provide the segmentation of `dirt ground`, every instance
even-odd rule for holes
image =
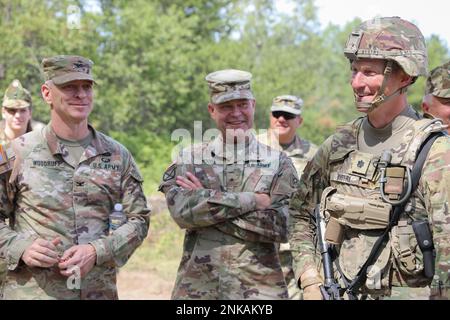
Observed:
[[[119,270],[117,284],[118,288],[119,298],[125,300],[166,300],[170,299],[173,286],[175,282],[178,266],[181,257],[184,233],[171,219],[166,207],[164,195],[158,194],[147,196],[152,208],[152,215],[150,219],[150,228],[148,236],[142,244],[133,254],[125,266]]]
[[[120,271],[118,277],[118,286],[119,298],[122,300],[169,300],[170,298],[173,285],[173,282],[164,279],[158,275],[150,272],[126,271]]]

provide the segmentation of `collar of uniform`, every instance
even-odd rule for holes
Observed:
[[[208,146],[209,151],[216,159],[219,158],[225,163],[233,163],[237,160],[243,159],[248,160],[260,160],[260,152],[258,152],[258,144],[257,140],[252,132],[249,136],[250,140],[248,144],[243,144],[237,145],[237,152],[235,155],[235,144],[228,144],[224,143],[222,135],[220,135],[213,140]]]
[[[289,146],[288,148],[282,150],[285,151],[288,155],[292,156],[306,153],[308,148],[308,143],[300,138],[298,135],[295,135],[294,140]]]
[[[85,152],[88,158],[99,154],[103,154],[108,152],[107,145],[100,140],[100,135],[98,135],[96,131],[92,126],[88,124],[89,129],[93,133],[93,138],[89,146],[87,147]],[[51,122],[44,128],[44,133],[50,150],[53,155],[59,154],[63,155],[65,154],[63,145],[59,141],[52,127]]]

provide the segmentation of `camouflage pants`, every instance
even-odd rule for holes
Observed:
[[[4,297],[3,296],[3,287],[5,279],[7,275],[7,267],[6,263],[2,260],[0,260],[0,298]]]
[[[399,287],[392,287],[391,295],[388,297],[384,297],[383,300],[428,300],[430,295],[430,288],[428,287],[421,288]]]
[[[286,285],[283,276],[276,246],[274,243],[266,243],[246,242],[211,228],[205,228],[194,232],[189,232],[185,239],[183,256],[178,272],[177,279],[172,294],[172,299],[183,300],[187,299],[220,300],[240,300],[244,299],[261,300],[287,299],[288,297]]]
[[[289,300],[302,300],[302,295],[301,291],[296,282],[294,272],[292,266],[293,260],[292,256],[291,251],[287,250],[282,250],[284,251],[279,251],[279,256],[282,269],[286,284],[287,284],[288,290]]]

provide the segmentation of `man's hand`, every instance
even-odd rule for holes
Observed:
[[[51,267],[59,262],[59,257],[56,246],[61,242],[61,238],[57,237],[51,241],[46,240],[41,238],[36,239],[24,252],[21,259],[23,260],[25,264],[31,267],[39,267],[46,268]]]
[[[75,266],[79,268],[81,277],[83,277],[94,267],[97,257],[95,249],[92,245],[88,244],[84,244],[82,245],[76,245],[66,250],[61,258],[61,263],[58,264],[58,267],[62,270],[59,272],[63,275],[68,277],[72,275],[73,273],[71,269]]]
[[[195,175],[190,172],[186,172],[186,177],[181,176],[177,176],[176,179],[176,183],[181,187],[185,189],[190,190],[204,189],[204,188],[200,181]]]
[[[303,299],[306,300],[323,300],[323,297],[320,289],[320,285],[318,284],[313,284],[315,285],[311,285],[303,289]]]
[[[270,196],[264,193],[255,193],[256,201],[256,209],[259,210],[263,210],[269,207],[271,203],[271,201]]]
[[[319,272],[314,268],[309,268],[300,276],[300,284],[303,289],[303,300],[323,300],[323,296],[319,287],[323,284],[323,280]]]

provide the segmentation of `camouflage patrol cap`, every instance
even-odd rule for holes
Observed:
[[[254,99],[251,89],[250,81],[252,77],[251,73],[244,71],[231,69],[217,71],[209,74],[204,78],[208,83],[210,91],[210,101],[215,104],[220,104],[228,101],[242,99]]]
[[[42,66],[46,81],[51,79],[53,83],[57,85],[61,85],[75,80],[89,80],[94,82],[92,74],[92,70],[93,62],[86,58],[80,56],[68,55],[60,55],[42,59]]]
[[[427,51],[424,37],[418,28],[413,24],[398,17],[378,17],[364,22],[350,34],[344,49],[345,56],[351,61],[361,58],[392,60],[398,63],[407,74],[414,77],[427,75]]]
[[[273,99],[271,110],[273,112],[277,111],[281,111],[289,113],[296,115],[300,115],[301,113],[301,109],[303,105],[303,100],[300,98],[296,96],[290,95],[281,95],[283,96],[278,96]]]
[[[32,103],[31,95],[30,95],[29,91],[24,88],[23,87],[19,80],[15,79],[11,83],[6,90],[3,98],[2,107],[14,109],[20,109],[24,108],[31,107]]]
[[[431,71],[427,79],[426,85],[426,89],[425,94],[431,94],[434,96],[442,98],[450,98],[450,60],[448,62],[442,65],[437,67]]]

